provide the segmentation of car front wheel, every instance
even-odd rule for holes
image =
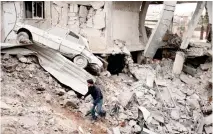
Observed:
[[[88,62],[86,58],[80,55],[79,55],[75,57],[73,61],[75,64],[81,68],[86,68],[88,64]]]
[[[26,44],[30,43],[30,39],[28,33],[24,32],[20,32],[19,34],[18,32],[17,39],[16,40],[18,44]]]

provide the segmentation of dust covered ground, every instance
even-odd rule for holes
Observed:
[[[64,97],[67,92],[65,91],[71,90],[63,87],[47,72],[39,65],[36,57],[27,57],[28,63],[22,63],[15,57],[7,55],[1,57],[1,111],[1,133],[4,134],[51,134],[78,134],[79,128],[80,126],[84,132],[88,132],[100,134],[106,134],[106,128],[104,124],[100,121],[95,124],[91,124],[90,120],[81,116],[84,116],[76,110],[70,109],[69,111],[69,107],[63,105],[67,102],[65,102]]]
[[[36,57],[27,56],[18,59],[16,56],[2,55],[1,60],[1,134],[36,134],[40,133],[45,134],[76,134],[80,133],[87,134],[99,134],[112,133],[114,127],[118,127],[122,134],[128,134],[139,133],[143,130],[141,125],[142,120],[138,118],[139,116],[139,109],[145,109],[144,113],[145,119],[144,127],[154,132],[171,134],[176,133],[196,133],[203,130],[203,125],[207,129],[212,128],[212,124],[205,121],[211,119],[211,114],[204,114],[205,108],[212,105],[208,99],[210,92],[207,88],[211,79],[211,68],[199,69],[194,77],[183,73],[178,77],[172,75],[172,69],[173,61],[169,59],[164,59],[159,62],[141,65],[134,64],[133,69],[139,80],[135,81],[131,74],[122,73],[111,76],[106,73],[97,78],[97,84],[101,89],[104,95],[104,103],[103,107],[107,114],[105,119],[99,119],[96,123],[92,124],[89,117],[84,116],[91,106],[91,96],[84,101],[78,98],[76,94],[70,89],[62,85],[39,65]],[[155,79],[158,86],[152,84]]]

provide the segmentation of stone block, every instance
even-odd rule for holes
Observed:
[[[183,65],[185,58],[185,54],[182,52],[177,52],[176,55],[175,60],[173,66],[173,73],[176,74],[180,74],[182,71]]]

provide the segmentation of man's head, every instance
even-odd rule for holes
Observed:
[[[94,85],[94,81],[92,79],[88,79],[87,81],[88,87],[93,86]]]

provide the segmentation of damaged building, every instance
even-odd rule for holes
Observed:
[[[190,1],[103,1],[5,1],[1,3],[1,73],[2,91],[0,103],[2,121],[1,125],[3,134],[14,133],[55,133],[62,134],[66,133],[79,134],[136,134],[140,133],[151,134],[179,134],[183,133],[212,134],[212,6],[212,2],[202,1],[196,2]],[[92,106],[92,98],[88,97],[84,100],[79,99],[88,92],[87,79],[93,79],[102,92],[104,97],[103,108],[107,113],[105,117],[92,124],[87,114]],[[91,58],[87,65],[97,63],[102,67],[98,75],[94,75],[80,57],[79,63],[84,63],[81,67],[76,64],[75,60],[77,56]],[[190,6],[185,4],[192,4],[188,11],[179,13],[178,9],[182,10]],[[52,36],[49,29],[59,27]],[[52,41],[46,41],[49,37]]]

